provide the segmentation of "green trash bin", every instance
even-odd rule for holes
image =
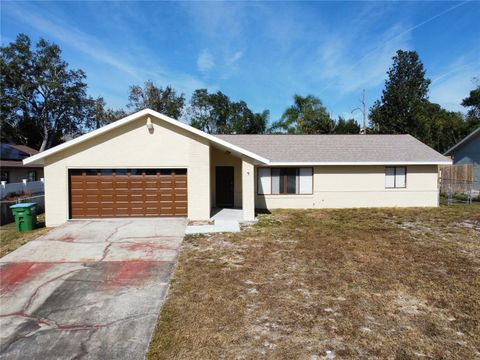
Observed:
[[[16,227],[17,232],[25,232],[34,230],[36,226],[37,220],[37,212],[36,214],[37,203],[21,203],[10,206],[12,212],[15,219]]]

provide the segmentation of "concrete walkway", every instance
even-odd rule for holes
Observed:
[[[185,230],[185,219],[124,219],[120,220],[72,221],[53,230],[0,259],[0,359],[143,359],[148,348],[149,341],[167,290],[170,277]]]
[[[216,233],[225,232],[240,232],[240,224],[244,223],[243,218],[243,209],[216,208],[218,209],[212,209],[213,215],[210,220],[211,220],[212,224],[197,225],[188,225],[186,229],[186,234]]]

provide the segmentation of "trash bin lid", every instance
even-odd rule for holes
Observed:
[[[19,204],[12,205],[10,206],[11,210],[13,208],[29,208],[35,206],[37,206],[37,203],[17,203]]]

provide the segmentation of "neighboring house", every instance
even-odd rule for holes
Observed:
[[[451,161],[419,141],[407,135],[211,135],[151,110],[146,109],[120,120],[24,160],[25,165],[45,164],[46,226],[58,225],[71,218],[121,217],[136,216],[182,216],[194,220],[208,220],[214,207],[234,207],[243,209],[244,220],[254,220],[255,209],[298,208],[398,207],[419,206],[438,206],[438,164],[451,164]]]
[[[463,139],[447,151],[444,155],[452,158],[454,165],[473,164],[473,173],[474,189],[480,190],[480,128],[478,128]]]
[[[29,147],[24,145],[5,144],[1,143],[0,146],[0,169],[1,181],[5,181],[7,183],[20,183],[25,179],[28,181],[39,181],[43,176],[43,165],[37,164],[24,165],[22,160],[38,153],[38,151]]]

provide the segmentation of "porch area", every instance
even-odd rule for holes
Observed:
[[[210,156],[210,186],[211,220],[229,221],[227,220],[250,221],[255,221],[255,170],[253,162],[249,159],[243,158],[227,150],[223,150],[215,147],[211,147]]]
[[[240,223],[250,223],[255,221],[255,168],[252,160],[232,154],[229,150],[211,147],[210,152],[210,216],[208,221],[194,222],[188,224],[186,234],[201,233],[226,232],[236,232],[240,231]]]

